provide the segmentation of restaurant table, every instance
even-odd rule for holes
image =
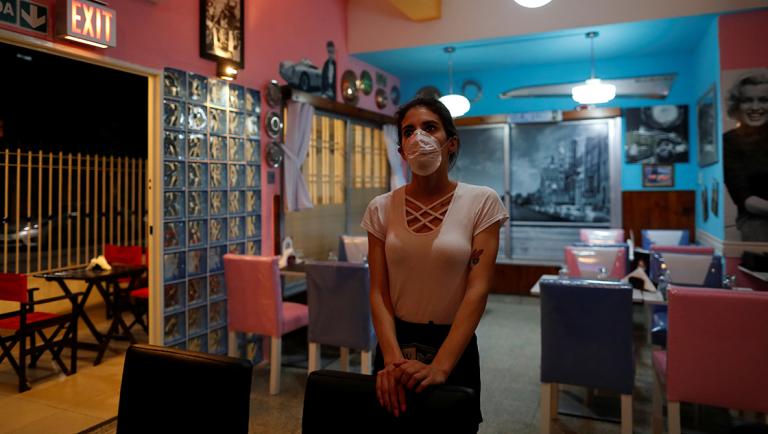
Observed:
[[[133,343],[137,342],[122,317],[120,306],[122,295],[128,293],[135,288],[138,280],[147,270],[146,266],[140,265],[113,265],[111,270],[87,270],[83,268],[78,268],[37,274],[33,277],[42,278],[48,281],[56,282],[66,295],[72,295],[73,291],[67,286],[67,281],[84,281],[87,285],[80,298],[78,305],[79,314],[97,343],[83,342],[78,342],[78,348],[97,351],[97,356],[93,365],[99,365],[109,344],[112,339],[126,339]],[[104,334],[97,329],[85,310],[86,303],[94,287],[103,298],[108,310],[112,312],[112,319],[108,331]],[[118,284],[118,279],[125,279],[129,279],[129,285],[122,289]],[[114,291],[109,290],[114,287]]]
[[[305,266],[306,262],[302,261],[303,262],[290,264],[285,267],[280,268],[283,299],[287,299],[304,294],[307,290],[306,274],[306,270]]]

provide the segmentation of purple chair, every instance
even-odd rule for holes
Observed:
[[[375,334],[372,323],[369,298],[370,294],[370,281],[368,265],[346,262],[311,262],[306,264],[307,286],[307,298],[309,309],[308,339],[309,343],[309,373],[319,369],[321,345],[340,346],[342,371],[349,371],[349,349],[361,350],[361,371],[365,374],[372,373],[372,350],[376,344]]]
[[[627,283],[584,280],[556,279],[544,279],[540,281],[541,295],[541,378],[542,388],[541,411],[541,433],[552,432],[552,422],[557,416],[559,389],[557,384],[569,384],[614,391],[621,394],[621,434],[632,433],[632,398],[635,371],[632,338],[632,287]]]

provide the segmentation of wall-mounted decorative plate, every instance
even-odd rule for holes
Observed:
[[[441,95],[441,94],[438,88],[434,86],[426,86],[419,89],[416,94],[417,97],[430,98],[438,99]]]
[[[370,95],[373,89],[373,82],[371,74],[367,70],[363,70],[360,75],[360,81],[359,86],[364,95]]]
[[[472,80],[465,80],[462,85],[462,95],[466,97],[471,103],[476,103],[480,101],[482,97],[482,87],[478,81]]]
[[[271,167],[275,168],[279,167],[283,160],[284,156],[284,152],[281,145],[273,141],[267,146],[266,153],[266,158],[267,164]]]
[[[398,86],[394,85],[393,85],[390,90],[390,99],[394,105],[399,105],[401,96],[400,90]]]
[[[279,108],[282,103],[282,96],[280,86],[276,80],[273,80],[266,86],[265,91],[267,104],[272,108]]]
[[[358,101],[357,77],[354,71],[350,70],[346,70],[342,75],[341,80],[341,89],[342,97],[345,102],[349,104],[356,105]]]
[[[380,88],[376,90],[375,95],[376,106],[380,109],[382,109],[386,108],[388,101],[387,93],[386,92],[383,88]]]
[[[272,138],[277,138],[282,130],[283,126],[283,122],[277,112],[272,111],[267,114],[265,119],[266,123],[265,127],[269,136]]]

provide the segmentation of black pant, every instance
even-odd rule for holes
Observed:
[[[477,406],[476,417],[478,425],[483,420],[480,405],[480,396],[481,388],[479,358],[479,354],[476,335],[473,334],[462,355],[447,379],[445,384],[467,387],[475,391],[477,398]],[[395,318],[396,337],[400,346],[404,346],[415,343],[434,348],[439,349],[448,335],[451,325],[442,325],[431,323],[424,324],[408,322]],[[384,369],[383,354],[378,344],[374,360],[374,372]]]

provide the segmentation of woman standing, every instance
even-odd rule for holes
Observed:
[[[741,241],[768,242],[768,185],[766,181],[768,177],[768,70],[748,75],[740,80],[731,88],[728,99],[727,115],[738,122],[736,128],[726,132],[723,137],[724,173],[724,181],[730,195],[738,209],[736,223],[741,235]]]
[[[374,362],[377,378],[377,397],[381,405],[397,417],[407,410],[405,390],[420,392],[428,386],[445,383],[468,387],[478,394],[477,423],[482,421],[479,405],[480,385],[479,358],[475,330],[484,311],[493,274],[499,239],[499,228],[508,217],[505,207],[492,189],[457,182],[450,179],[447,173],[459,154],[459,138],[453,120],[444,105],[435,99],[417,98],[400,108],[397,114],[399,137],[398,151],[409,164],[412,172],[412,181],[405,186],[374,198],[368,206],[361,226],[368,231],[372,316],[379,344]]]

